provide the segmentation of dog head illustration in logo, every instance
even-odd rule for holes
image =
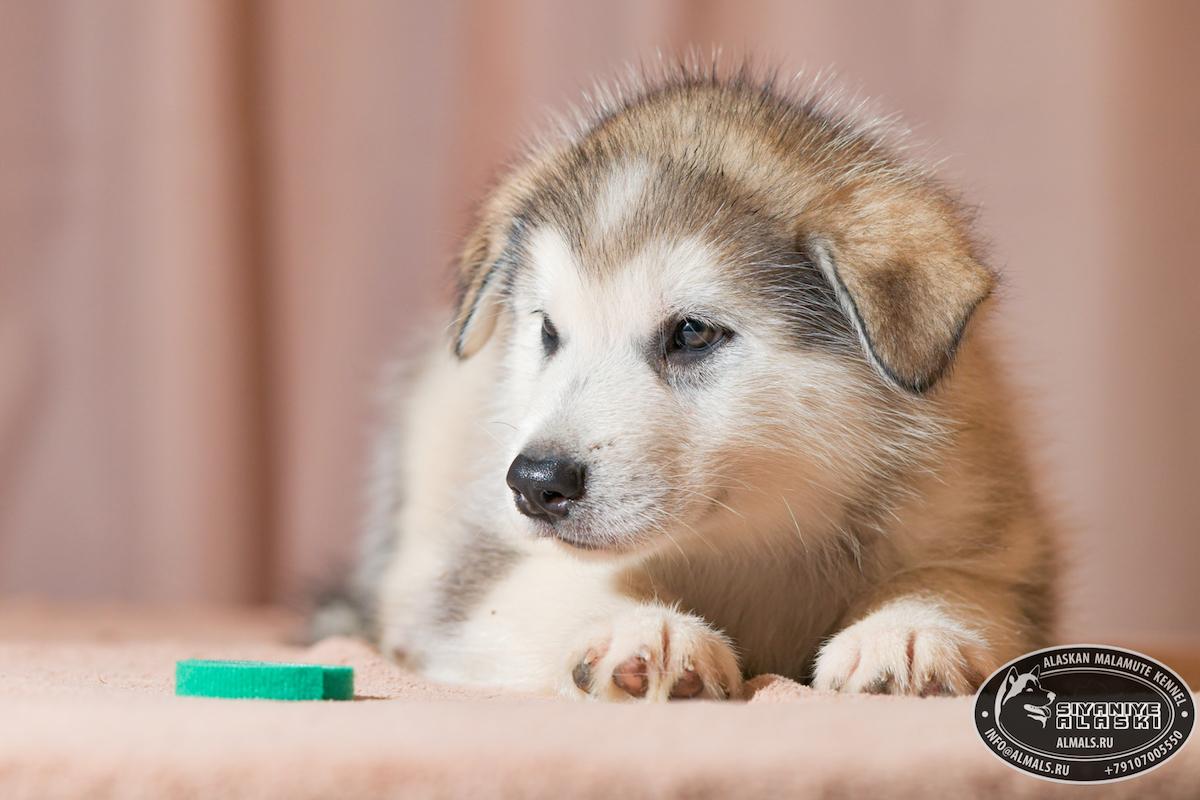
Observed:
[[[1037,722],[1044,728],[1052,714],[1051,705],[1055,698],[1055,693],[1043,688],[1040,682],[1040,664],[1027,673],[1018,673],[1015,667],[1010,667],[1001,685],[995,701],[995,719],[1000,720],[1003,713],[1006,719],[1021,718],[1017,712],[1023,710],[1025,716]]]

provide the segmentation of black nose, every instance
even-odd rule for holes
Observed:
[[[568,515],[571,504],[582,496],[584,491],[584,468],[580,463],[564,457],[553,457],[535,460],[521,453],[516,457],[508,470],[506,478],[508,486],[512,489],[518,510],[525,515],[553,522]]]

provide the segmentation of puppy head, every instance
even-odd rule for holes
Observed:
[[[687,79],[646,92],[620,109],[603,111],[592,129],[531,159],[493,193],[464,252],[453,347],[465,359],[489,342],[503,317],[504,368],[497,406],[511,428],[509,485],[512,512],[532,531],[584,550],[620,551],[692,537],[735,536],[738,529],[800,533],[837,523],[848,500],[861,496],[936,439],[936,422],[921,409],[946,371],[972,311],[991,289],[992,277],[973,253],[964,213],[931,179],[893,159],[872,135],[806,101],[792,101],[745,83]]]

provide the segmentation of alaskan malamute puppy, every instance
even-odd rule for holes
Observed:
[[[1046,644],[1054,604],[1052,535],[1030,483],[1007,391],[993,356],[984,309],[995,280],[970,233],[970,213],[925,170],[899,159],[883,127],[842,115],[818,92],[794,93],[748,76],[684,70],[601,100],[576,129],[540,146],[506,175],[483,204],[458,268],[459,301],[447,337],[429,352],[397,401],[379,452],[373,513],[355,586],[383,650],[433,678],[613,700],[738,697],[746,674],[779,673],[831,690],[917,694],[969,692],[1001,662]]]

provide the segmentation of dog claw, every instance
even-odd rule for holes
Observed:
[[[864,688],[864,692],[870,694],[888,694],[893,693],[894,686],[894,682],[891,676],[877,678]]]
[[[591,666],[585,661],[581,661],[575,667],[572,672],[572,676],[575,686],[584,692],[589,692],[592,684],[592,671]]]
[[[584,656],[572,670],[572,678],[576,687],[585,693],[592,691],[594,676],[594,667],[600,659],[602,654],[593,648],[588,650]]]

